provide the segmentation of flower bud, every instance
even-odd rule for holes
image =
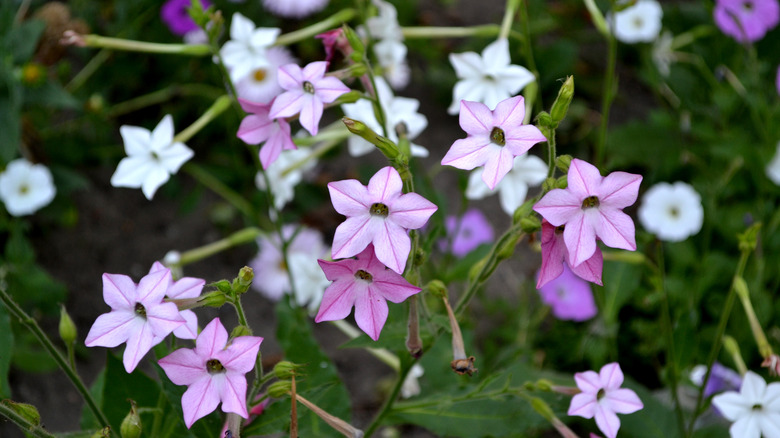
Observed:
[[[5,405],[11,409],[17,414],[27,420],[31,425],[38,426],[41,424],[41,417],[36,407],[30,404],[25,403],[21,403],[10,400],[3,400],[1,403]]]
[[[336,105],[352,103],[356,102],[362,98],[363,94],[356,90],[352,90],[348,92],[341,95],[337,99],[332,105]]]
[[[267,392],[270,397],[276,398],[280,398],[285,396],[289,394],[292,388],[292,384],[291,381],[284,380],[280,380],[275,382],[268,386]]]
[[[217,290],[224,294],[230,294],[232,290],[231,285],[231,283],[227,280],[223,279],[209,285],[217,288]]]
[[[276,377],[281,380],[289,380],[294,376],[300,374],[296,371],[303,366],[298,364],[287,361],[279,361],[274,367],[273,372]]]
[[[521,229],[524,233],[528,234],[532,234],[537,232],[541,230],[541,223],[537,216],[528,216],[521,219],[520,222]]]
[[[89,437],[91,438],[110,438],[111,428],[107,426],[103,428],[99,430],[98,430]]]
[[[426,289],[432,293],[436,298],[443,297],[447,297],[448,293],[446,285],[440,280],[435,279],[426,284]]]
[[[540,128],[541,130],[541,127],[548,128],[548,129],[553,127],[553,120],[550,114],[545,111],[541,111],[537,116],[536,120],[537,124]]]
[[[59,325],[58,329],[60,337],[66,345],[71,345],[76,341],[77,337],[77,329],[73,321],[67,312],[65,306],[62,304]]]
[[[234,289],[237,294],[242,294],[246,292],[251,284],[254,278],[254,273],[252,267],[245,266],[240,269],[239,273],[235,280],[233,285]]]
[[[205,306],[218,308],[224,305],[227,299],[226,295],[222,291],[217,290],[201,296],[198,300],[199,306]]]
[[[401,153],[399,147],[390,140],[378,134],[372,130],[362,122],[343,116],[342,121],[351,133],[358,135],[374,145],[390,160],[396,160]]]
[[[123,438],[137,438],[141,436],[142,431],[141,420],[136,408],[135,402],[131,400],[131,410],[123,420],[120,426],[120,436]]]
[[[746,252],[755,250],[757,244],[758,236],[761,226],[761,222],[754,224],[743,233],[738,235],[739,247],[740,251]]]
[[[498,247],[496,252],[496,256],[498,260],[504,260],[512,256],[519,241],[523,234],[516,234],[514,235],[510,235],[508,236],[500,242],[500,246]]]
[[[468,279],[469,277],[469,282],[474,282],[478,280],[480,273],[487,263],[487,256],[480,260],[472,266],[469,272]],[[485,277],[489,276],[491,273],[486,273]]]
[[[250,328],[246,326],[242,325],[238,325],[232,330],[230,338],[234,339],[243,336],[252,336],[252,332]]]
[[[569,167],[572,160],[572,155],[562,155],[557,157],[555,163],[556,167],[560,170],[565,174],[568,174]]]
[[[543,192],[545,193],[555,188],[556,188],[556,179],[552,177],[549,177],[543,181],[542,186]]]
[[[536,201],[529,199],[514,211],[513,216],[513,224],[517,224],[524,218],[532,214],[533,212],[533,207]]]
[[[537,381],[535,386],[538,390],[547,392],[551,392],[553,387],[552,383],[548,380],[544,379],[541,379]]]
[[[550,421],[555,416],[552,410],[546,402],[540,398],[534,396],[530,401],[532,408],[544,418]]]
[[[572,100],[574,92],[574,85],[573,76],[568,76],[566,80],[559,90],[558,96],[557,97],[551,108],[550,114],[555,127],[565,118],[568,111],[569,106]]]
[[[555,188],[564,189],[568,188],[568,182],[567,175],[562,176],[556,180],[555,184]]]
[[[365,47],[362,41],[356,32],[350,27],[345,24],[342,28],[344,32],[344,35],[349,43],[350,46],[354,52],[350,56],[354,59],[359,56],[361,60],[365,52]]]

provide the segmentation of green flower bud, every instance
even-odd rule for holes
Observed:
[[[758,222],[754,224],[743,233],[738,234],[739,250],[745,252],[756,250],[755,249],[757,245],[759,232],[761,228],[761,224],[762,223]]]
[[[501,241],[500,245],[497,250],[496,255],[499,260],[504,260],[512,256],[519,241],[523,234],[519,234],[517,235],[511,235]]]
[[[570,155],[562,155],[557,157],[555,163],[556,167],[560,170],[565,174],[567,174],[572,160],[572,156]]]
[[[440,280],[434,279],[427,284],[425,288],[438,298],[441,297],[447,297],[448,293],[446,285]]]
[[[252,336],[252,332],[250,328],[243,325],[237,325],[232,331],[230,337],[232,339],[237,338],[243,336]]]
[[[65,306],[62,304],[59,325],[58,329],[60,337],[67,346],[76,342],[77,336],[77,329],[73,321],[67,312]]]
[[[537,232],[541,230],[541,223],[537,216],[528,216],[520,219],[520,225],[523,232],[528,234],[532,234]]]
[[[541,379],[536,382],[536,389],[540,390],[541,391],[551,392],[552,390],[553,384],[549,380],[543,379]]]
[[[36,407],[30,404],[25,403],[21,403],[10,400],[3,400],[2,403],[11,409],[30,423],[31,425],[38,426],[41,424],[41,417]]]
[[[344,34],[353,50],[353,59],[355,58],[355,54],[359,55],[359,59],[363,59],[362,58],[365,52],[365,47],[362,41],[356,32],[352,28],[345,24],[344,23],[343,27]]]
[[[555,184],[555,188],[564,189],[568,188],[568,182],[567,175],[563,175],[556,180]]]
[[[232,291],[231,283],[227,280],[223,279],[209,285],[210,286],[216,287],[218,290],[224,294],[230,294]]]
[[[227,300],[226,294],[221,291],[217,290],[201,296],[197,302],[202,306],[206,306],[218,308],[224,305]]]
[[[333,106],[338,105],[357,102],[359,100],[363,97],[363,93],[359,91],[355,90],[350,91],[341,95],[337,100],[333,102]]]
[[[120,436],[123,438],[137,438],[141,436],[142,431],[141,420],[136,408],[135,402],[131,400],[131,410],[123,420],[120,426]]]
[[[476,263],[475,263],[469,271],[469,281],[472,282],[477,281],[481,271],[485,266],[488,261],[487,256]],[[487,272],[485,276],[489,276],[491,272]]]
[[[273,372],[276,377],[281,380],[290,380],[294,376],[300,374],[296,371],[303,366],[287,361],[279,361],[274,367]]]
[[[574,85],[573,76],[568,76],[566,80],[559,90],[558,96],[552,106],[550,113],[553,123],[557,126],[565,117],[568,111],[569,106],[572,100],[574,92]]]
[[[556,188],[556,184],[557,182],[555,178],[551,177],[548,177],[542,184],[543,192],[545,193],[555,188]]]
[[[275,382],[268,386],[267,392],[269,396],[275,398],[279,398],[284,397],[290,393],[292,389],[292,385],[291,381],[284,380],[280,380]]]
[[[366,125],[363,122],[346,117],[342,117],[342,121],[351,133],[358,135],[376,146],[388,159],[393,160],[397,159],[401,153],[399,147],[390,140],[378,134],[372,130]]]
[[[532,199],[529,199],[514,211],[513,216],[513,224],[517,224],[524,218],[532,214],[533,212],[533,207],[536,201]]]
[[[533,409],[543,417],[549,421],[556,417],[555,416],[552,410],[546,402],[539,398],[535,397],[531,399],[530,403]]]
[[[541,128],[541,127],[548,128],[553,128],[553,120],[550,114],[544,111],[543,111],[538,114],[536,119],[537,125]]]
[[[245,266],[240,269],[238,276],[234,280],[232,285],[233,291],[237,294],[242,294],[246,292],[249,288],[254,278],[253,268]]]

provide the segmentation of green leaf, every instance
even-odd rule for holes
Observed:
[[[158,384],[140,370],[136,369],[131,373],[127,373],[121,360],[112,353],[108,351],[105,372],[105,380],[102,398],[102,409],[113,429],[118,431],[122,421],[130,409],[129,399],[134,400],[139,408],[153,408],[157,406],[160,389]],[[151,422],[144,419],[144,428]]]
[[[4,44],[11,54],[15,63],[20,64],[29,60],[32,56],[34,52],[41,34],[45,27],[45,22],[38,20],[25,20],[20,26],[13,29],[6,35]]]
[[[10,398],[11,394],[8,376],[11,364],[11,352],[14,351],[14,339],[11,327],[10,317],[4,306],[0,306],[0,397],[5,398]]]
[[[38,87],[24,89],[24,100],[25,104],[33,104],[48,107],[46,108],[69,109],[74,109],[80,107],[80,102],[64,89],[59,83],[50,80]]]

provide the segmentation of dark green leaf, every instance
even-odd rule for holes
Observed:
[[[14,339],[11,327],[10,317],[4,306],[0,306],[0,397],[5,398],[11,398],[11,393],[8,378],[11,362],[11,355],[14,350]]]
[[[5,47],[9,49],[15,63],[20,64],[29,60],[32,56],[34,52],[41,34],[45,27],[45,22],[38,20],[27,20],[17,27],[13,29],[6,35],[5,42]]]

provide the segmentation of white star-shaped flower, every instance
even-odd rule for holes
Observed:
[[[256,28],[254,22],[237,12],[232,15],[230,34],[231,39],[224,44],[220,51],[224,64],[228,69],[231,80],[234,84],[250,73],[270,65],[266,57],[266,49],[274,43],[280,32],[279,28]]]
[[[458,114],[460,110],[460,100],[481,102],[493,110],[499,102],[515,95],[527,85],[535,80],[534,75],[526,68],[516,65],[511,65],[508,40],[504,39],[499,39],[486,47],[481,55],[474,52],[469,52],[448,55],[459,79],[453,90],[453,101],[447,112],[451,114]]]
[[[780,383],[776,382],[767,385],[765,380],[750,370],[744,376],[742,386],[739,393],[731,391],[713,397],[712,402],[726,419],[734,422],[730,429],[730,437],[735,438],[760,438],[763,433],[763,437],[780,437]]]
[[[307,148],[303,149],[283,150],[278,157],[265,171],[270,182],[270,189],[274,197],[274,204],[277,209],[281,209],[294,198],[294,190],[296,185],[301,182],[304,174],[309,172],[316,164],[317,160],[313,157],[309,158],[301,167],[293,170],[289,170],[294,164],[307,158],[311,152]],[[261,190],[265,190],[265,179],[261,173],[258,173],[255,180],[256,186]]]
[[[41,164],[34,164],[23,158],[19,158],[10,162],[4,171],[0,175],[0,199],[4,203],[7,210],[12,216],[22,216],[31,214],[50,203],[55,196],[56,192],[51,173],[48,168]]]
[[[427,118],[422,114],[418,113],[419,101],[412,98],[396,97],[385,80],[381,78],[376,78],[376,92],[386,118],[386,125],[387,137],[394,142],[398,142],[398,136],[396,130],[399,124],[404,124],[407,132],[407,137],[410,141],[417,137],[427,126]],[[361,99],[354,103],[341,105],[342,109],[347,117],[361,121],[378,134],[383,135],[382,129],[374,114],[372,103],[366,99]],[[373,145],[364,139],[354,135],[349,137],[348,142],[349,153],[354,157],[364,155],[376,149]],[[412,156],[427,157],[429,153],[427,148],[411,143]]]
[[[168,180],[171,174],[175,174],[183,164],[194,155],[193,151],[181,142],[174,142],[174,128],[171,115],[166,115],[152,132],[142,127],[124,125],[120,127],[120,133],[123,139],[125,150],[128,156],[122,159],[111,179],[111,185],[115,187],[141,188],[147,199],[151,200],[158,188]]]
[[[659,239],[667,241],[681,241],[696,233],[701,229],[703,221],[703,209],[700,195],[689,185],[683,182],[677,182],[673,184],[665,183],[659,183],[650,188],[643,197],[642,205],[638,208],[638,218],[645,229],[655,234]]]
[[[383,76],[394,89],[401,89],[408,85],[410,78],[410,70],[406,60],[407,48],[400,40],[386,39],[374,44],[373,49],[379,65],[381,67]]]
[[[546,179],[548,171],[547,164],[537,156],[525,154],[514,157],[513,167],[496,186],[492,191],[482,180],[482,168],[475,169],[470,175],[465,195],[469,199],[482,199],[498,191],[501,207],[510,217],[517,208],[525,202],[529,186],[536,186],[540,184]]]
[[[662,27],[662,21],[663,11],[659,3],[654,0],[640,0],[635,4],[620,11],[612,16],[608,17],[608,22],[611,26],[614,21],[614,35],[619,41],[630,44],[641,42],[653,42],[658,36]]]

